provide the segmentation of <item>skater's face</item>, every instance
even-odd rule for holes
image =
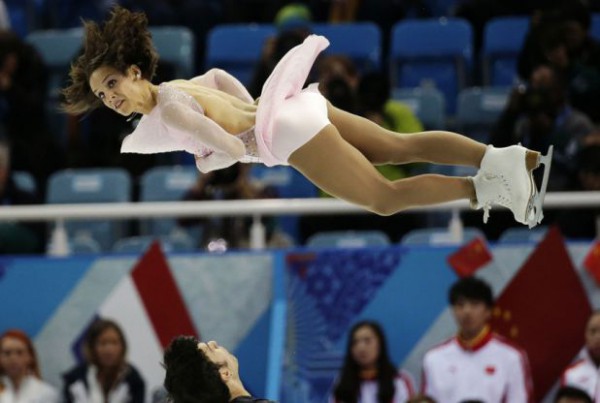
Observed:
[[[93,93],[109,108],[122,115],[126,116],[144,109],[143,105],[146,98],[143,96],[144,92],[144,88],[141,84],[144,80],[141,76],[141,72],[137,66],[132,66],[127,70],[125,74],[114,68],[109,66],[102,66],[95,70],[90,77],[89,83]]]
[[[375,367],[380,353],[380,342],[374,330],[369,326],[360,326],[354,333],[352,340],[352,346],[351,351],[354,361],[362,368],[366,369]]]
[[[225,348],[218,345],[218,343],[214,341],[210,341],[206,343],[202,342],[198,343],[198,349],[202,351],[208,360],[217,365],[222,378],[225,382],[232,377],[238,377],[239,368],[238,359]]]
[[[587,323],[585,337],[587,350],[594,360],[600,361],[600,313],[594,313]]]
[[[462,297],[457,299],[456,303],[452,306],[453,312],[461,334],[465,337],[469,339],[478,335],[490,319],[491,315],[491,309],[483,301],[473,300]]]

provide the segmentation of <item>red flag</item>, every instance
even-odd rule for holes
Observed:
[[[488,263],[492,260],[492,256],[485,243],[480,237],[477,237],[465,245],[449,256],[447,260],[450,266],[452,267],[459,277],[467,277],[472,275],[480,268]]]
[[[583,262],[583,264],[587,271],[592,277],[595,281],[598,286],[600,286],[600,241],[596,241],[591,248]]]
[[[181,335],[186,335],[199,337],[197,333],[179,290],[169,268],[168,263],[160,247],[160,243],[155,241],[140,259],[134,268],[131,275],[153,326],[163,348],[169,344],[172,338]]]
[[[492,324],[495,331],[514,341],[527,352],[531,366],[535,393],[535,401],[541,401],[548,392],[563,370],[577,354],[584,342],[584,330],[586,322],[591,313],[591,309],[586,293],[574,268],[564,244],[563,239],[557,228],[552,228],[528,259],[497,300],[493,315]]]

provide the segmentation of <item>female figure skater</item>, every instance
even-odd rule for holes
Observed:
[[[382,328],[378,323],[371,321],[362,321],[355,324],[349,333],[343,367],[329,400],[330,403],[398,403],[405,402],[414,395],[414,388],[412,378],[403,371],[398,371],[389,357],[386,339]]]
[[[102,26],[89,22],[85,23],[85,51],[73,65],[70,73],[71,83],[64,91],[66,112],[81,114],[102,104],[125,116],[140,112],[144,115],[135,131],[123,141],[121,152],[150,153],[184,150],[195,155],[198,169],[205,172],[226,167],[238,162],[261,162],[269,166],[280,164],[292,166],[327,193],[381,215],[390,215],[410,207],[430,205],[460,199],[470,199],[473,208],[484,208],[484,222],[493,203],[510,208],[517,221],[534,227],[541,219],[544,184],[539,195],[530,173],[542,163],[546,165],[546,178],[551,155],[544,156],[519,146],[496,149],[451,132],[434,131],[405,135],[390,132],[365,119],[335,108],[319,92],[314,84],[303,90],[303,85],[317,56],[329,43],[325,37],[311,35],[300,45],[289,51],[278,64],[264,85],[260,98],[254,101],[242,84],[224,71],[215,69],[190,80],[176,80],[156,85],[151,83],[158,57],[152,43],[145,15],[115,7],[109,20]],[[428,174],[390,182],[378,173],[373,164],[402,164],[411,162],[425,162],[479,167],[479,173],[471,179]]]

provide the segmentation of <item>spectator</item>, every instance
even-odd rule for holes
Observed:
[[[126,361],[127,345],[124,335],[118,324],[110,320],[99,319],[92,324],[87,333],[85,341],[85,349],[86,363],[77,366],[63,375],[64,381],[63,395],[65,403],[145,403],[145,383],[137,369]]]
[[[23,41],[10,31],[0,31],[0,123],[4,128],[12,147],[12,162],[15,169],[26,170],[32,173],[40,186],[40,194],[44,195],[44,186],[49,175],[62,166],[63,162],[62,154],[52,133],[48,132],[45,109],[48,94],[47,89],[48,72],[41,58],[34,48]]]
[[[250,176],[251,164],[235,164],[228,168],[199,175],[197,182],[184,196],[182,200],[189,201],[212,200],[238,200],[268,198],[277,198],[277,191],[270,186],[264,187],[251,181]],[[220,251],[230,248],[242,248],[250,246],[248,236],[252,220],[246,217],[218,217],[218,218],[198,220],[194,219],[179,219],[179,224],[186,228],[195,225],[203,225],[203,237],[202,244],[207,246],[211,251],[213,247]],[[267,243],[269,247],[280,247],[291,246],[292,242],[288,237],[277,230],[275,220],[271,217],[265,217],[262,221],[266,228]]]
[[[26,254],[39,253],[43,252],[44,246],[44,224],[25,224],[4,222],[0,224],[0,254]],[[10,158],[10,148],[6,141],[0,140],[0,205],[26,205],[37,204],[40,202],[38,197],[28,191],[19,188],[12,177]]]
[[[576,108],[587,115],[596,123],[600,122],[600,102],[597,97],[600,92],[600,45],[590,35],[591,15],[588,6],[579,0],[562,0],[556,6],[539,13],[539,18],[534,19],[534,23],[519,59],[519,71],[522,77],[528,77],[535,68],[542,64],[549,64],[558,69],[566,77],[570,103]]]
[[[520,142],[525,146],[537,149],[547,149],[552,143],[554,147],[553,165],[548,190],[566,190],[574,175],[575,158],[581,139],[593,131],[594,127],[589,118],[568,104],[565,82],[558,71],[548,66],[539,66],[532,73],[528,85],[516,87],[511,94],[508,104],[503,112],[491,134],[491,143],[495,146],[502,147]]]
[[[414,394],[413,381],[408,373],[396,370],[389,357],[386,339],[382,328],[376,322],[368,321],[363,321],[354,325],[349,334],[344,363],[329,402],[342,403],[373,403],[377,402],[384,403],[399,403],[404,402]]]
[[[202,403],[252,403],[269,402],[265,400],[252,398],[240,379],[238,359],[214,341],[206,343],[200,342],[194,338],[181,336],[173,340],[166,350],[164,356],[164,366],[166,370],[164,385],[171,397],[173,403],[185,403],[189,402]]]
[[[578,388],[586,392],[595,401],[600,398],[598,391],[600,376],[599,372],[600,362],[600,311],[595,311],[590,317],[587,323],[585,331],[585,346],[580,355],[580,358],[568,367],[563,373],[561,377],[561,386],[570,386]]]
[[[488,284],[481,280],[473,277],[459,279],[449,290],[449,300],[458,328],[457,335],[430,350],[424,355],[423,367],[422,392],[441,402],[457,402],[479,400],[487,403],[502,402],[517,403],[530,402],[532,398],[532,388],[526,354],[491,331],[489,324],[493,305],[492,291]]]
[[[596,132],[584,138],[581,143],[581,147],[575,159],[576,163],[576,174],[573,179],[574,183],[570,190],[577,191],[600,191],[600,133]],[[564,236],[570,239],[580,238],[590,240],[595,238],[598,233],[598,218],[600,215],[600,209],[596,208],[582,208],[580,209],[562,209],[552,213]]]
[[[554,403],[593,403],[592,398],[584,391],[580,389],[569,386],[562,387],[556,392]]]
[[[5,332],[0,338],[0,402],[5,403],[59,403],[59,396],[55,389],[48,384],[42,381],[36,353],[31,339],[21,330],[12,329]]]

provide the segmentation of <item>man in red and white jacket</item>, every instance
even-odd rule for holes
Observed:
[[[596,311],[591,315],[586,326],[585,333],[585,348],[581,353],[579,359],[569,366],[563,373],[561,377],[561,386],[573,386],[585,391],[591,396],[594,402],[600,402],[600,373],[599,369],[600,363],[600,311]]]
[[[503,402],[525,403],[532,401],[532,385],[527,356],[523,351],[502,337],[492,332],[488,324],[493,309],[493,300],[491,288],[484,281],[472,277],[459,280],[450,288],[449,299],[459,330],[457,335],[428,351],[425,355],[423,363],[422,393],[431,397],[440,402],[453,403],[470,400],[476,400],[488,403]]]

